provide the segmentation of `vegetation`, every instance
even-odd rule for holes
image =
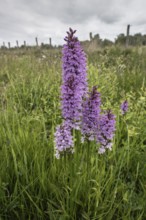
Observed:
[[[137,33],[133,35],[131,35],[127,38],[129,38],[129,45],[134,46],[139,46],[146,45],[146,34],[142,35],[141,33]],[[123,34],[119,34],[116,40],[115,39],[115,44],[121,45],[125,45],[126,43],[126,39],[127,37]]]
[[[146,88],[145,84],[146,68],[146,48],[141,48],[121,49],[117,47],[112,47],[109,49],[105,49],[92,53],[87,53],[88,61],[88,78],[90,87],[97,85],[102,96],[103,109],[111,108],[116,116],[116,131],[114,141],[113,150],[103,155],[98,155],[98,147],[95,143],[85,144],[80,143],[80,133],[74,131],[75,149],[74,155],[67,155],[59,160],[54,157],[54,133],[57,125],[61,123],[60,100],[61,70],[61,52],[58,50],[38,50],[34,48],[26,50],[9,50],[0,52],[0,169],[0,220],[18,219],[27,220],[25,219],[76,220],[142,220],[146,219],[146,164],[145,160],[146,156]],[[120,111],[120,105],[124,100],[128,100],[129,108],[127,114],[123,116]]]

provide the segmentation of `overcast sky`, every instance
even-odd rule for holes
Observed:
[[[17,40],[19,40],[19,44],[23,44],[24,40],[29,44],[35,44],[35,37],[38,37],[39,44],[40,42],[48,43],[51,36],[53,44],[63,44],[63,39],[68,28],[71,27],[77,30],[77,34],[80,40],[89,39],[89,32],[93,32],[93,35],[99,33],[101,38],[106,38],[114,40],[119,33],[126,33],[126,27],[128,23],[132,26],[130,30],[131,34],[138,33],[146,34],[146,0],[71,0],[4,0],[0,0],[0,45],[2,45],[4,40],[6,44],[9,40],[13,46]]]

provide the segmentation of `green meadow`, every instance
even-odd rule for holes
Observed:
[[[54,155],[54,133],[56,130],[56,126],[62,122],[60,106],[60,88],[62,81],[62,70],[61,51],[56,49],[52,50],[48,50],[30,49],[0,50],[0,220],[103,220],[146,220],[146,47],[124,49],[116,47],[112,47],[94,52],[87,52],[88,80],[90,88],[96,84],[101,94],[102,105],[102,109],[111,109],[116,116],[116,132],[114,138],[112,151],[108,151],[102,155],[98,154],[98,146],[95,142],[81,144],[80,132],[74,130],[75,153],[71,155],[66,155],[60,159],[56,159]],[[120,110],[120,105],[126,99],[129,104],[128,112],[123,116]]]

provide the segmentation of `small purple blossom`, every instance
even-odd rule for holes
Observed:
[[[121,105],[121,111],[123,115],[128,111],[128,101],[126,99]]]
[[[98,149],[98,153],[101,154],[105,153],[106,150],[104,146],[102,146]]]
[[[87,97],[83,104],[82,119],[81,126],[82,138],[82,142],[83,142],[85,137],[86,138],[89,140],[93,140],[95,139],[98,128],[99,119],[100,111],[100,107],[101,103],[100,94],[97,90],[97,88],[95,85],[92,89],[91,93],[89,93],[89,97]]]
[[[61,95],[62,101],[62,112],[63,118],[67,121],[70,126],[74,128],[79,129],[80,121],[82,114],[82,101],[87,92],[87,84],[86,63],[86,57],[84,52],[81,47],[80,43],[77,38],[74,35],[76,31],[74,31],[70,28],[65,39],[66,43],[63,47],[63,52],[62,50],[63,56],[63,75],[62,79],[63,81],[61,93],[63,94]]]
[[[114,135],[115,129],[116,131],[115,127],[115,123],[116,123],[115,119],[115,115],[111,113],[110,109],[108,112],[100,116],[99,127],[99,129],[97,133],[97,143],[101,144],[100,145],[99,152],[98,150],[99,154],[103,154],[106,150],[107,149],[111,150],[112,148],[112,142]]]
[[[71,130],[70,126],[68,126],[65,122],[61,125],[57,126],[55,134],[55,145],[56,143],[55,150],[55,155],[57,159],[59,159],[61,154],[63,154],[65,152],[73,153],[74,150],[73,147],[74,146],[73,139],[71,132]]]

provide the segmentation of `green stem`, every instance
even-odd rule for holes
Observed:
[[[88,143],[87,150],[87,182],[89,180],[90,176],[90,141],[86,142]]]

